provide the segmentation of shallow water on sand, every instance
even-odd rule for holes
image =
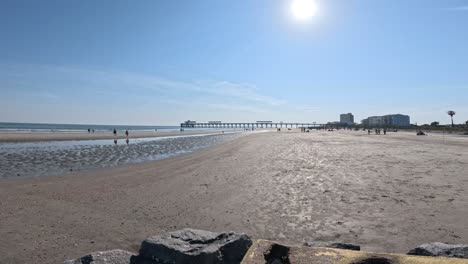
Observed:
[[[221,143],[239,135],[239,133],[228,133],[224,134],[196,135],[167,137],[132,139],[127,140],[119,139],[116,145],[113,139],[109,140],[56,141],[44,142],[0,143],[0,178],[11,178],[68,174],[74,171],[86,169],[112,167],[122,165],[162,159],[186,153]]]

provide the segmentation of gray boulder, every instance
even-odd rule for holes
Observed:
[[[135,260],[136,263],[172,264],[193,263],[216,264],[237,264],[241,262],[245,254],[252,244],[252,240],[246,235],[232,232],[226,233],[217,233],[206,231],[190,229],[184,229],[159,236],[151,237],[143,241],[140,248],[139,255]]]
[[[105,251],[101,252],[95,252],[88,255],[82,257],[78,259],[65,261],[64,264],[130,264],[133,254],[129,252],[121,250],[116,249],[116,250]]]
[[[438,242],[434,242],[436,243],[424,244],[419,246],[413,249],[408,252],[409,255],[430,256],[441,256],[446,257],[463,258],[468,259],[468,245],[452,245]]]
[[[360,246],[358,245],[351,244],[347,243],[343,243],[334,241],[310,241],[312,242],[307,242],[304,244],[305,246],[314,247],[336,248],[341,249],[345,249],[349,250],[360,251]]]

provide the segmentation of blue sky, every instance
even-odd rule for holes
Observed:
[[[437,121],[448,124],[447,110],[456,110],[456,123],[468,121],[468,0],[315,0],[318,6],[317,15],[307,21],[297,21],[290,12],[291,0],[196,0],[123,1],[115,0],[49,1],[1,0],[0,5],[0,121],[33,122],[162,125],[177,124],[187,119],[197,120],[248,121],[264,120],[298,122],[323,122],[339,120],[339,113],[353,112],[357,120],[373,115],[396,113],[408,114],[419,124]]]

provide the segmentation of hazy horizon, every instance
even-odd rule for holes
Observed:
[[[177,125],[188,119],[199,121],[219,120],[227,122],[254,122],[258,120],[323,123],[337,121],[342,113],[354,113],[356,123],[370,116],[402,113],[411,116],[411,123],[426,124],[436,121],[449,125],[448,110],[455,110],[454,123],[465,123],[468,119],[468,54],[466,50],[468,42],[468,0],[401,1],[391,0],[311,0],[318,6],[315,15],[306,20],[297,19],[291,12],[291,0],[250,0],[228,1],[205,0],[190,2],[180,0],[168,1],[51,1],[0,1],[0,105],[0,122],[122,125]]]

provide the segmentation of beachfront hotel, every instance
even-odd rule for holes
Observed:
[[[342,124],[353,125],[354,123],[354,117],[352,113],[348,113],[346,114],[341,114],[340,117],[340,123]]]
[[[392,126],[403,127],[410,126],[410,118],[408,115],[396,114],[390,114],[392,115],[378,116],[372,116],[362,120],[362,124],[364,125],[371,126]]]

